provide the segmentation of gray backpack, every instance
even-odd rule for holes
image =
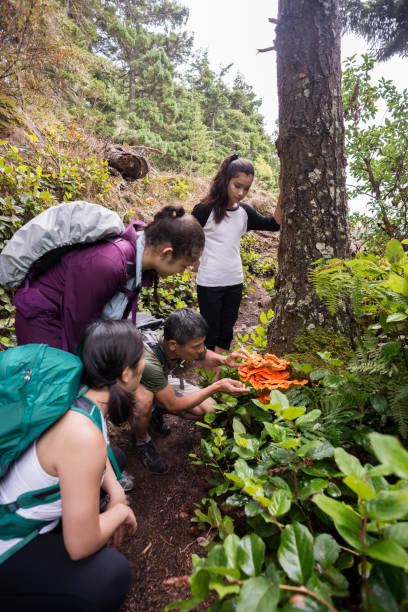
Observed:
[[[16,288],[20,286],[30,270],[36,262],[47,255],[47,260],[52,252],[54,256],[52,264],[56,262],[64,253],[75,247],[96,242],[111,237],[120,235],[125,229],[122,221],[117,213],[100,205],[83,201],[74,201],[60,204],[47,209],[32,219],[17,231],[9,241],[0,254],[0,285]]]

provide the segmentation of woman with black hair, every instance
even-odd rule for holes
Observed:
[[[91,324],[86,331],[83,346],[83,387],[73,405],[59,420],[34,441],[12,465],[0,482],[0,504],[9,504],[26,492],[59,485],[60,499],[17,511],[25,519],[49,521],[37,537],[23,545],[18,536],[0,540],[0,555],[7,558],[0,566],[0,606],[1,610],[84,611],[117,611],[126,595],[130,579],[129,564],[122,554],[106,545],[111,538],[114,548],[119,545],[126,531],[132,535],[136,532],[137,524],[133,511],[126,503],[124,490],[118,482],[106,454],[108,440],[105,419],[108,415],[114,423],[124,423],[133,408],[135,390],[138,385],[144,366],[143,345],[140,333],[130,321],[102,321]],[[109,502],[105,511],[100,513],[100,487],[109,494]],[[62,533],[54,528],[62,517]]]
[[[200,262],[197,279],[197,292],[200,311],[209,327],[206,343],[207,348],[221,353],[229,349],[233,335],[233,328],[236,321],[242,296],[243,282],[243,272],[240,254],[240,239],[250,230],[276,231],[280,230],[280,197],[273,216],[263,216],[251,206],[241,201],[248,193],[254,178],[254,167],[250,162],[233,153],[223,161],[212,181],[209,191],[203,200],[193,208],[192,213],[204,229],[205,239],[205,247]]]
[[[142,286],[156,285],[158,278],[184,272],[186,267],[197,262],[204,247],[204,232],[192,215],[187,215],[182,207],[169,205],[162,208],[147,226],[140,222],[131,222],[119,238],[72,250],[63,256],[56,265],[30,280],[29,284],[18,289],[13,301],[16,308],[15,326],[18,344],[45,343],[52,347],[77,353],[80,341],[87,325],[99,319],[114,320],[126,318],[131,310],[135,322],[138,296]]]

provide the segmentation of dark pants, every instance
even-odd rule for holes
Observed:
[[[130,581],[130,565],[122,554],[111,548],[105,547],[93,555],[77,561],[71,560],[64,546],[62,533],[52,532],[38,536],[0,565],[0,609],[4,612],[36,611],[47,612],[114,612],[118,610],[126,597]]]
[[[200,312],[208,324],[209,328],[206,340],[206,347],[213,351],[215,346],[228,350],[232,341],[233,333],[233,328],[238,316],[239,308],[242,296],[243,284],[220,287],[211,287],[197,286],[197,294]]]

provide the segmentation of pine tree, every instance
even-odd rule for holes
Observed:
[[[334,329],[349,337],[352,333],[352,323],[345,309],[333,318],[314,292],[308,278],[310,265],[319,258],[348,258],[350,246],[348,214],[345,183],[345,153],[341,87],[340,30],[338,0],[280,0],[276,33],[279,109],[279,134],[277,146],[281,164],[282,199],[282,218],[278,260],[279,270],[275,285],[276,294],[275,314],[268,332],[269,349],[281,354],[288,350],[299,332],[321,326]]]
[[[403,57],[408,57],[408,0],[342,0],[341,8],[345,31],[351,31],[362,36],[373,45],[372,51],[376,51],[377,59],[384,61],[397,54]]]

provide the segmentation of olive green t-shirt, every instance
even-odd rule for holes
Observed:
[[[182,364],[182,360],[178,359],[170,360],[166,359],[166,365],[164,368],[160,360],[149,347],[145,345],[145,349],[144,353],[145,363],[142,377],[140,382],[145,388],[154,393],[157,393],[164,389],[168,384],[168,376],[171,372]],[[162,344],[163,336],[163,330],[156,332],[157,339],[160,344]],[[199,359],[203,359],[205,355],[206,349],[200,354]],[[165,355],[164,350],[163,353]]]

